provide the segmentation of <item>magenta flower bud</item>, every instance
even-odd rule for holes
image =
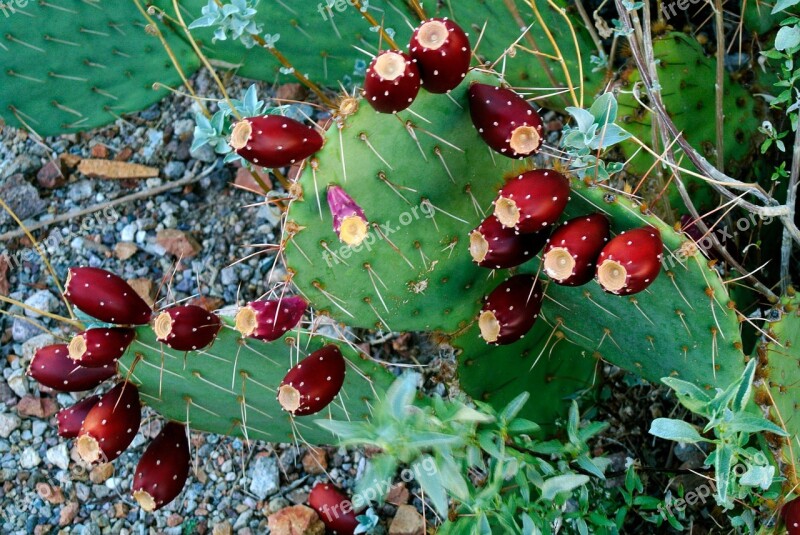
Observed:
[[[351,246],[357,246],[365,239],[368,229],[368,222],[362,209],[340,186],[330,185],[327,191],[327,201],[333,216],[333,225],[334,229],[341,241]]]

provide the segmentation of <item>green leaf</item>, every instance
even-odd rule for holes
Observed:
[[[800,27],[796,26],[783,26],[778,32],[775,39],[775,48],[779,51],[785,51],[793,48],[800,44]]]
[[[559,494],[571,491],[589,482],[590,478],[588,476],[580,474],[565,474],[550,478],[544,481],[540,488],[541,492],[541,499],[547,501],[551,501]]]
[[[583,109],[575,107],[565,107],[566,111],[576,120],[578,130],[584,134],[587,134],[589,130],[595,122],[595,119],[592,113]]]
[[[588,472],[597,477],[604,480],[605,476],[602,470],[584,453],[575,459],[575,463],[582,469],[587,472]]]
[[[469,490],[467,484],[458,467],[451,456],[437,456],[437,466],[442,485],[447,490],[454,496],[460,500],[465,501],[469,499]]]
[[[508,422],[514,419],[522,409],[528,400],[530,396],[528,392],[523,392],[517,396],[504,408],[500,414],[501,419],[503,419]]]
[[[594,122],[598,124],[601,128],[606,125],[614,122],[616,119],[618,107],[615,97],[612,93],[605,93],[595,100],[589,111],[594,118]]]
[[[417,479],[424,493],[429,499],[440,516],[446,517],[448,513],[448,499],[438,473],[429,474],[426,470],[418,469],[420,464],[435,463],[432,457],[426,455],[415,463],[415,472],[417,475]]]
[[[523,419],[515,419],[508,425],[508,432],[513,435],[526,434],[533,434],[539,432],[542,428],[537,424],[529,420]]]
[[[717,484],[717,496],[718,504],[728,510],[733,504],[728,496],[728,492],[730,484],[731,472],[733,456],[733,448],[726,444],[718,444],[716,451],[716,455],[714,464],[715,470],[715,476]]]
[[[412,405],[416,393],[419,376],[414,373],[407,373],[394,382],[387,392],[386,405],[389,409],[392,416],[398,420],[402,420],[405,416],[407,407]]]
[[[756,359],[751,359],[742,375],[741,383],[734,396],[732,402],[732,411],[737,412],[742,411],[749,401],[752,391],[752,384],[755,373],[756,365]]]
[[[464,439],[460,436],[455,436],[442,433],[432,432],[418,432],[408,437],[407,446],[414,449],[432,448],[454,446],[461,444]]]
[[[778,0],[773,8],[771,14],[775,14],[781,11],[787,10],[789,8],[796,5],[800,0]]]
[[[665,377],[660,380],[674,391],[680,403],[692,412],[698,414],[706,414],[703,410],[712,399],[705,391],[698,387],[693,383],[672,377]]]
[[[745,413],[734,415],[734,419],[725,425],[727,429],[734,432],[751,433],[757,433],[765,431],[781,436],[789,436],[786,431],[772,422],[761,417]]]
[[[484,424],[493,422],[495,420],[494,416],[476,410],[463,404],[452,417],[451,419],[455,421],[470,423],[475,423]]]
[[[680,420],[664,418],[658,418],[652,422],[649,433],[664,439],[687,443],[694,443],[706,441],[691,424]]]
[[[370,459],[362,476],[357,483],[356,488],[356,494],[369,499],[374,492],[378,501],[382,503],[386,493],[391,486],[391,483],[397,469],[397,461],[395,457],[388,455],[380,455]]]
[[[374,437],[370,427],[365,422],[353,422],[324,419],[314,420],[317,425],[336,435],[344,441],[352,441],[371,442]]]
[[[482,449],[494,458],[499,459],[503,459],[503,454],[500,450],[495,442],[497,435],[490,431],[484,431],[479,434],[479,443]]]
[[[739,484],[744,486],[759,487],[764,490],[766,490],[771,486],[775,473],[775,467],[770,465],[771,466],[756,466],[750,467],[748,471],[743,474],[739,480]]]

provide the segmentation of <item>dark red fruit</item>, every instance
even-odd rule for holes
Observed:
[[[522,233],[536,232],[556,222],[563,212],[569,199],[570,188],[568,179],[555,170],[539,169],[526,172],[511,180],[499,191],[498,197],[494,202],[495,207],[494,214],[504,226],[514,228]]]
[[[358,246],[365,238],[368,231],[368,222],[362,209],[340,186],[334,185],[330,185],[327,190],[327,201],[333,217],[333,227],[339,238],[343,242],[351,246]]]
[[[162,312],[157,317],[153,326],[157,339],[173,349],[180,351],[185,351],[201,349],[206,347],[214,341],[222,325],[221,320],[214,314],[199,306],[193,305],[187,305],[173,307]]]
[[[321,520],[329,530],[339,535],[353,535],[359,524],[356,511],[354,511],[352,503],[345,494],[332,485],[320,482],[315,485],[310,492],[308,500],[309,506],[317,512]]]
[[[487,297],[479,318],[479,326],[482,338],[487,342],[496,345],[505,345],[515,342],[524,336],[533,326],[540,312],[543,296],[540,282],[530,275],[516,275],[497,286]]]
[[[88,390],[95,388],[103,382],[116,374],[116,366],[112,365],[91,368],[81,366],[69,357],[69,350],[67,344],[57,344],[44,347],[38,350],[31,361],[27,374],[43,385],[62,392],[76,392]]]
[[[101,321],[108,323],[141,325],[149,322],[153,311],[147,304],[133,289],[126,281],[114,274],[102,269],[89,267],[70,268],[66,283],[66,290],[65,295],[70,302],[89,315]]]
[[[418,93],[421,81],[419,71],[413,59],[408,55],[399,51],[387,50],[375,57],[367,68],[364,86],[364,95],[371,106],[377,111],[383,113],[394,113],[404,110],[412,104]]]
[[[663,246],[660,233],[657,229],[647,226],[623,232],[609,241],[602,250],[597,261],[597,280],[606,292],[621,295],[635,294],[644,290],[654,281],[660,272]]]
[[[129,445],[138,431],[141,418],[141,408],[138,390],[134,384],[122,382],[118,384],[106,393],[88,413],[81,428],[76,445],[80,456],[86,463],[103,462],[109,462],[117,458]]]
[[[282,408],[296,416],[301,416],[317,413],[331,403],[341,389],[345,376],[345,361],[340,350],[337,346],[330,344],[316,351],[301,361],[288,372],[281,383],[278,394],[278,400]]]
[[[548,276],[557,284],[568,286],[575,286],[582,285],[588,282],[594,277],[597,258],[609,238],[609,221],[604,215],[596,213],[571,219],[553,232],[543,253],[543,267]]]
[[[272,341],[279,338],[298,324],[306,310],[307,304],[303,298],[296,296],[292,296],[268,301],[254,301],[239,310],[235,318],[235,328],[245,336],[265,341]]]
[[[88,367],[99,367],[113,365],[124,353],[135,337],[135,330],[127,328],[97,328],[84,331],[73,337],[68,346],[69,357],[81,366]]]
[[[528,102],[511,90],[479,83],[473,83],[468,91],[471,118],[476,129],[485,142],[494,150],[510,158],[523,158],[534,154],[541,146],[543,135],[543,123],[538,113]]]
[[[469,40],[466,33],[454,22],[445,18],[437,18],[426,21],[415,30],[410,41],[409,48],[411,57],[416,60],[424,88],[431,93],[446,93],[459,85],[468,72],[471,58],[471,52]]]
[[[795,498],[784,505],[781,512],[788,535],[800,535],[800,498]]]
[[[504,227],[495,216],[491,215],[470,233],[470,253],[474,262],[483,267],[494,269],[503,269],[518,266],[532,258],[542,249],[546,242],[548,234],[546,230],[528,234],[521,234],[512,228]]]
[[[57,416],[58,426],[58,435],[64,438],[76,438],[78,435],[85,419],[88,413],[97,403],[100,399],[100,395],[93,395],[87,397],[75,404],[58,412]]]
[[[265,116],[245,118],[235,123],[231,136],[230,144],[239,156],[256,165],[269,168],[286,167],[304,159],[320,150],[323,144],[323,137],[313,128],[290,118],[277,115],[265,115]]]
[[[169,503],[179,495],[183,488],[188,476],[190,464],[190,451],[185,424],[169,421],[146,449],[139,462],[134,473],[133,489],[133,496],[145,512],[152,512]]]

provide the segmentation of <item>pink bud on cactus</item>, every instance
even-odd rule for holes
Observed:
[[[265,116],[245,118],[235,124],[231,136],[230,144],[239,156],[256,165],[269,168],[287,167],[310,156],[322,148],[324,139],[315,129],[290,118],[277,115],[265,115]]]
[[[282,408],[296,416],[313,414],[321,410],[331,403],[342,387],[345,376],[345,361],[340,350],[336,345],[330,344],[314,352],[299,363],[288,372],[281,383],[278,394],[278,400]]]
[[[368,231],[368,222],[362,209],[340,186],[334,185],[330,185],[327,190],[327,201],[333,216],[333,227],[340,240],[350,246],[357,246],[365,239]]]
[[[69,268],[69,274],[67,279],[65,296],[71,303],[89,315],[99,320],[107,323],[140,325],[147,324],[150,320],[152,313],[150,306],[140,297],[126,281],[114,274],[102,269],[89,267]]]
[[[190,464],[190,451],[185,424],[174,422],[167,422],[159,434],[146,449],[139,462],[134,473],[133,490],[133,496],[145,512],[152,512],[168,504],[180,494],[187,480]]]
[[[116,374],[116,365],[107,365],[93,368],[80,366],[77,362],[69,357],[69,350],[67,344],[55,344],[37,350],[29,366],[28,374],[43,385],[62,392],[76,392],[88,390],[95,388],[103,382]]]
[[[239,310],[235,318],[235,327],[243,336],[250,337],[265,341],[272,341],[278,339],[288,331],[297,326],[306,310],[307,304],[305,300],[297,295],[268,301],[254,301]]]
[[[221,320],[214,314],[199,306],[193,305],[186,305],[173,307],[162,312],[157,316],[153,326],[157,339],[173,349],[180,351],[198,350],[206,347],[213,342],[222,326]]]
[[[127,328],[96,328],[84,331],[73,337],[68,346],[69,357],[81,366],[90,367],[112,366],[125,352],[135,337],[135,330]]]
[[[106,393],[88,413],[81,428],[76,445],[80,456],[86,463],[109,462],[117,458],[129,445],[139,429],[141,417],[140,399],[137,387],[131,383],[121,382]]]

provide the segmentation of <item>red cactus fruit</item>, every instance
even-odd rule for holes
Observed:
[[[266,115],[264,116],[246,118],[239,121],[234,125],[231,136],[230,145],[239,156],[256,165],[269,168],[287,167],[310,156],[322,148],[324,139],[313,127],[307,126],[293,119],[277,115]]]
[[[662,250],[663,246],[660,233],[657,229],[647,226],[623,232],[609,241],[602,250],[598,258],[596,274],[598,282],[606,292],[621,295],[635,294],[644,290],[655,280],[661,270]]]
[[[532,275],[516,275],[497,286],[487,297],[478,321],[481,335],[485,341],[494,345],[505,345],[515,342],[524,336],[533,326],[540,312],[543,296],[541,285]]]
[[[332,485],[320,482],[312,488],[308,498],[309,506],[316,511],[328,530],[339,535],[353,535],[359,524],[357,517],[357,511],[354,511],[352,503],[344,493]]]
[[[134,473],[133,496],[145,512],[152,512],[169,503],[179,495],[183,488],[187,479],[191,460],[186,428],[184,424],[175,422],[168,422],[142,455]]]
[[[221,320],[214,314],[199,306],[193,305],[187,305],[173,307],[162,312],[156,317],[153,328],[157,339],[173,349],[180,351],[185,351],[201,349],[206,347],[214,341],[222,325]]]
[[[494,203],[495,207],[494,214],[505,227],[512,227],[523,233],[536,232],[556,222],[564,210],[569,199],[570,188],[568,179],[557,171],[545,169],[539,169],[526,172],[507,182],[499,192],[498,196]]]
[[[782,508],[781,512],[788,535],[800,535],[800,498],[795,498],[785,504]]]
[[[100,399],[100,395],[91,395],[78,402],[73,405],[58,412],[57,416],[58,426],[58,435],[64,438],[76,438],[79,434],[80,430],[87,415],[91,408],[95,406]]]
[[[492,269],[503,269],[518,266],[532,258],[542,249],[546,242],[548,234],[547,229],[535,233],[521,234],[512,228],[504,227],[494,215],[491,215],[469,234],[470,241],[469,248],[473,261],[480,266]]]
[[[131,383],[121,382],[106,393],[88,413],[81,428],[76,445],[80,457],[87,463],[92,463],[100,461],[109,462],[117,458],[129,445],[139,429],[141,417],[140,399],[137,387]]]
[[[68,346],[69,357],[83,367],[100,367],[114,364],[124,353],[135,337],[135,330],[127,328],[94,328],[82,332],[73,337]]]
[[[327,201],[333,217],[333,227],[340,240],[350,246],[357,246],[365,239],[368,231],[368,222],[361,207],[339,186],[335,185],[330,185],[327,190]]]
[[[512,158],[523,158],[534,154],[541,146],[543,135],[543,123],[538,113],[528,102],[511,90],[499,87],[474,82],[470,87],[468,93],[471,117],[474,125],[483,140],[494,150],[505,156]]]
[[[66,290],[65,295],[70,302],[89,315],[99,320],[107,323],[141,325],[149,323],[152,313],[151,308],[135,291],[127,282],[118,276],[103,269],[88,267],[70,268],[66,283]]]
[[[238,312],[235,318],[235,327],[243,336],[250,337],[265,341],[272,341],[278,339],[298,324],[306,310],[307,304],[305,300],[297,295],[273,300],[250,302]]]
[[[316,351],[301,361],[287,373],[281,383],[278,393],[278,400],[282,408],[296,416],[301,416],[317,413],[331,403],[341,389],[345,378],[345,361],[337,345],[329,344]]]
[[[553,232],[543,253],[543,267],[548,276],[557,284],[568,286],[578,286],[587,283],[594,277],[597,258],[609,238],[609,221],[605,216],[598,213],[571,219]]]
[[[409,48],[411,57],[416,60],[419,69],[423,87],[431,93],[445,93],[457,87],[464,78],[469,69],[471,57],[471,49],[467,34],[454,22],[445,18],[437,18],[426,21],[415,30],[410,41]]]
[[[375,57],[367,68],[364,86],[364,95],[371,106],[377,111],[383,113],[394,113],[404,110],[412,104],[418,93],[421,81],[419,71],[413,59],[407,54],[393,50],[386,50]]]
[[[37,351],[32,359],[27,374],[43,385],[62,392],[78,392],[93,389],[116,374],[116,365],[107,365],[99,367],[85,367],[80,365],[74,360],[69,357],[69,347],[65,344],[56,344],[41,348]]]

